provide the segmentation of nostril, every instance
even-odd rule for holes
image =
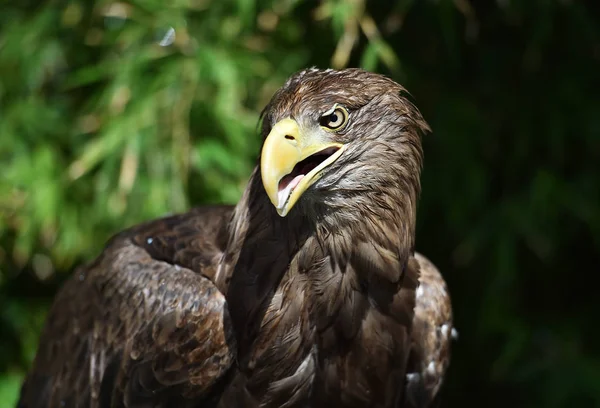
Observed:
[[[295,138],[293,136],[289,135],[285,135],[285,138],[288,140],[295,140]]]

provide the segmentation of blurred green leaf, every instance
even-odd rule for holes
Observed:
[[[551,1],[532,2],[410,1],[323,0],[317,3],[294,0],[177,1],[133,0],[129,2],[72,0],[48,3],[4,2],[0,7],[0,336],[0,406],[14,406],[23,373],[32,361],[44,317],[54,293],[76,265],[97,255],[110,235],[138,222],[207,203],[235,203],[241,195],[260,148],[257,123],[261,109],[291,73],[308,66],[358,66],[387,74],[408,88],[434,132],[424,138],[425,154],[416,248],[438,264],[450,287],[460,339],[453,347],[451,370],[444,385],[446,406],[460,405],[539,407],[600,406],[600,368],[597,294],[590,278],[600,260],[600,172],[600,99],[600,23],[585,2]]]
[[[0,374],[0,408],[11,408],[15,406],[17,402],[21,386],[22,381],[25,376],[21,373],[7,373],[3,374]]]

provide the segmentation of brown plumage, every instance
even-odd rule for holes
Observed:
[[[309,69],[292,76],[264,110],[262,131],[263,146],[261,158],[238,205],[206,207],[133,227],[113,237],[93,264],[78,269],[57,296],[46,323],[34,365],[23,386],[19,407],[428,407],[434,401],[446,371],[453,328],[449,295],[440,273],[426,258],[414,252],[415,221],[422,161],[421,136],[429,130],[417,108],[406,99],[404,89],[386,77],[356,69],[338,71]]]

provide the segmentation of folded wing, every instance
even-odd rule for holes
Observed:
[[[451,299],[445,282],[440,272],[429,260],[419,253],[415,253],[415,258],[418,262],[420,267],[419,287],[416,292],[416,300],[415,313],[413,321],[412,343],[406,382],[406,408],[417,407],[421,408],[434,406],[439,400],[439,392],[450,361],[450,347],[452,340],[456,335],[456,331],[453,326]]]
[[[19,407],[177,406],[181,407],[211,401],[229,372],[235,357],[235,341],[224,296],[210,279],[214,274],[214,260],[221,257],[221,226],[225,225],[230,209],[215,207],[159,220],[130,229],[114,237],[93,264],[77,270],[58,294],[47,319],[34,365],[23,386]]]

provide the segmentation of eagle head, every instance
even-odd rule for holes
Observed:
[[[262,134],[264,139],[260,160],[260,170],[263,186],[271,202],[281,217],[286,217],[294,207],[301,207],[304,212],[318,208],[333,209],[348,208],[350,204],[364,207],[373,204],[381,206],[394,206],[394,201],[415,203],[420,190],[419,180],[422,158],[421,135],[430,129],[418,110],[409,100],[404,88],[387,77],[359,69],[323,70],[312,68],[294,74],[274,96],[263,112]]]

